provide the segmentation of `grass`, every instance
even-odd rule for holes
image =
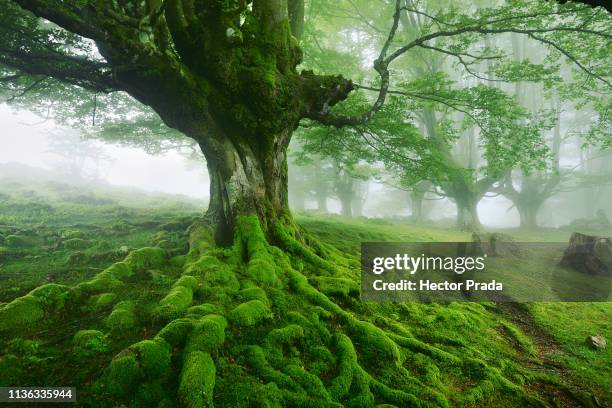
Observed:
[[[303,406],[451,406],[506,407],[541,406],[591,406],[595,397],[601,404],[611,404],[610,348],[592,351],[585,342],[586,335],[601,334],[610,340],[611,303],[533,303],[509,312],[491,303],[376,303],[359,301],[359,246],[361,241],[460,241],[472,238],[465,231],[393,220],[348,220],[335,216],[299,214],[296,221],[307,232],[308,245],[299,245],[290,226],[278,226],[278,243],[283,249],[268,245],[254,219],[242,219],[234,247],[213,250],[207,230],[196,223],[186,234],[202,207],[186,200],[102,191],[73,191],[66,202],[56,185],[0,184],[0,248],[0,305],[0,310],[23,307],[29,320],[15,330],[0,330],[0,385],[76,385],[80,406],[102,407]],[[527,233],[505,230],[518,241],[566,241],[569,231],[547,230]],[[0,319],[9,329],[13,323],[0,314]],[[48,289],[32,289],[51,283]]]

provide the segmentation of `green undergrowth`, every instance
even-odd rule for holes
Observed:
[[[147,241],[91,273],[60,283],[52,283],[5,297],[0,307],[0,386],[33,384],[78,386],[79,406],[110,407],[382,407],[501,407],[554,406],[551,387],[563,394],[565,402],[589,407],[588,401],[575,396],[565,377],[546,369],[535,341],[490,303],[402,304],[362,302],[359,298],[359,241],[403,241],[461,240],[469,238],[464,232],[380,221],[346,221],[303,215],[296,226],[290,219],[280,219],[266,239],[255,216],[238,219],[234,244],[227,248],[214,247],[208,226],[200,220],[190,225],[184,251],[164,245],[163,240]],[[600,370],[576,375],[593,383],[587,390],[605,401],[609,353],[583,350],[585,333],[610,329],[601,323],[610,317],[609,306],[590,310],[543,304],[529,308],[538,324],[559,338],[562,348],[575,351],[557,359],[575,371],[583,364]],[[162,229],[158,223],[148,228],[155,235],[178,227]],[[583,318],[580,329],[570,316]],[[70,239],[84,239],[75,232]]]

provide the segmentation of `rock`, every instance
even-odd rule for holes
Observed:
[[[569,246],[565,251],[561,263],[562,266],[566,266],[580,272],[592,275],[597,275],[610,276],[612,273],[612,239],[588,235],[574,232],[570,238]]]
[[[606,340],[603,336],[599,335],[595,335],[593,336],[588,336],[586,340],[587,344],[593,348],[596,349],[605,349],[607,344]]]

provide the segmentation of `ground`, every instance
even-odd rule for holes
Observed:
[[[416,225],[404,220],[347,220],[340,217],[305,213],[296,215],[297,229],[278,227],[276,247],[265,241],[255,218],[241,218],[234,246],[225,249],[213,248],[207,227],[199,221],[203,203],[165,196],[152,196],[44,182],[34,185],[0,181],[0,385],[69,385],[78,387],[79,405],[97,407],[308,406],[473,406],[477,407],[568,406],[612,406],[611,350],[591,350],[585,341],[587,335],[600,334],[611,340],[611,303],[556,303],[500,304],[491,303],[399,304],[360,302],[359,297],[359,241],[455,241],[471,239],[465,232],[426,224]],[[570,230],[541,230],[537,232],[506,231],[518,240],[568,241]]]

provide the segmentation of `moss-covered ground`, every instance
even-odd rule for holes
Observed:
[[[611,339],[611,304],[565,303],[541,303],[507,306],[492,303],[402,304],[360,302],[359,297],[359,241],[455,241],[471,239],[466,232],[393,220],[347,220],[334,216],[297,214],[298,227],[288,222],[276,225],[272,244],[264,238],[256,218],[242,217],[233,247],[214,248],[207,226],[198,220],[199,206],[184,200],[133,196],[129,201],[89,192],[77,202],[62,199],[71,195],[53,192],[67,187],[48,185],[31,188],[14,184],[0,191],[0,385],[68,385],[78,387],[78,406],[105,407],[304,407],[351,406],[441,407],[610,406],[611,350],[591,350],[585,341],[586,335],[599,334]],[[534,233],[504,231],[522,240],[566,241],[570,231],[547,230]]]

